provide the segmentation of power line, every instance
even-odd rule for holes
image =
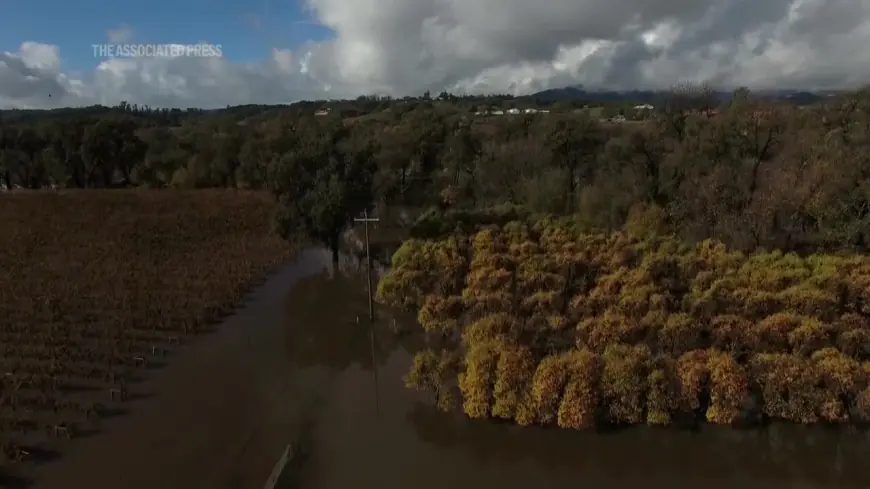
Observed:
[[[376,414],[379,414],[379,389],[377,360],[375,350],[374,323],[373,289],[372,282],[372,261],[370,253],[369,226],[369,222],[379,222],[380,218],[370,218],[366,210],[361,218],[355,218],[354,222],[361,222],[365,223],[365,238],[366,256],[368,264],[367,272],[368,292],[369,313],[370,335],[371,354],[373,365],[375,394],[376,410]]]

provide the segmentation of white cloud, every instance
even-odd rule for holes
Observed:
[[[121,100],[155,106],[192,106],[215,107],[244,103],[275,103],[314,98],[353,96],[366,93],[418,94],[425,90],[522,93],[571,84],[617,88],[666,87],[678,82],[710,80],[724,86],[811,88],[850,87],[870,82],[870,4],[864,0],[612,0],[416,0],[306,0],[311,16],[336,33],[335,40],[308,43],[292,51],[274,48],[258,63],[235,64],[223,59],[191,58],[114,59],[105,61],[89,74],[63,73],[59,48],[25,41],[16,52],[0,53],[0,106],[26,107],[99,103],[114,104]],[[128,42],[134,34],[127,26],[108,32],[111,42]]]

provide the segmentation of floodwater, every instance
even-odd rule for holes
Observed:
[[[364,274],[358,274],[352,258],[342,265],[346,272],[332,273],[327,270],[299,281],[287,297],[285,347],[299,385],[318,386],[313,390],[297,392],[297,400],[305,399],[312,411],[309,454],[298,475],[297,485],[303,489],[345,489],[349,487],[380,489],[452,489],[556,487],[628,488],[651,487],[683,488],[798,489],[845,489],[870,487],[870,434],[855,431],[780,425],[761,431],[744,431],[708,426],[695,433],[639,427],[606,434],[542,428],[522,428],[503,423],[467,420],[460,415],[437,412],[423,395],[404,389],[402,378],[409,366],[413,351],[421,346],[410,336],[397,340],[388,313],[380,310],[376,328],[377,390],[368,327],[368,307]]]
[[[288,471],[291,487],[302,489],[422,489],[537,488],[576,486],[635,489],[639,487],[773,489],[862,489],[870,487],[870,437],[864,433],[787,426],[752,432],[708,428],[696,433],[636,428],[608,434],[550,429],[522,428],[502,423],[468,420],[460,415],[437,412],[426,397],[404,388],[402,379],[415,352],[423,346],[414,335],[396,336],[396,325],[410,324],[411,318],[378,308],[374,342],[369,333],[365,274],[356,256],[344,259],[339,270],[332,270],[328,251],[310,250],[252,294],[246,306],[213,333],[190,343],[151,380],[137,386],[147,398],[135,402],[130,414],[106,421],[105,433],[73,442],[60,460],[40,468],[35,489],[147,489],[260,489],[288,442],[309,456],[298,458]]]
[[[155,371],[148,379],[130,386],[131,395],[141,398],[124,405],[130,413],[103,420],[98,434],[77,439],[62,448],[62,455],[58,460],[33,468],[34,474],[22,473],[24,479],[35,478],[34,489],[192,489],[261,489],[287,443],[304,423],[303,407],[296,402],[295,391],[311,392],[314,386],[306,386],[301,378],[291,383],[291,366],[281,341],[288,326],[284,306],[288,293],[299,280],[318,273],[330,262],[330,254],[317,249],[302,254],[297,262],[286,267],[250,294],[244,307],[228,318],[213,332],[182,343],[164,368]]]

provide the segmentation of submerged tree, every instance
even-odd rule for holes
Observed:
[[[280,208],[277,218],[278,232],[285,238],[301,231],[305,236],[323,243],[332,251],[334,261],[338,261],[340,235],[358,214],[371,207],[373,199],[372,189],[375,166],[373,157],[375,149],[372,143],[356,139],[351,131],[338,123],[317,131],[301,134],[298,145],[279,160],[273,192],[279,200]]]

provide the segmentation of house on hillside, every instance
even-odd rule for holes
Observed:
[[[317,116],[326,116],[330,114],[330,108],[323,108],[318,110],[317,110],[314,115]]]
[[[634,110],[653,110],[654,108],[655,107],[649,104],[642,104],[640,105],[634,106]]]

